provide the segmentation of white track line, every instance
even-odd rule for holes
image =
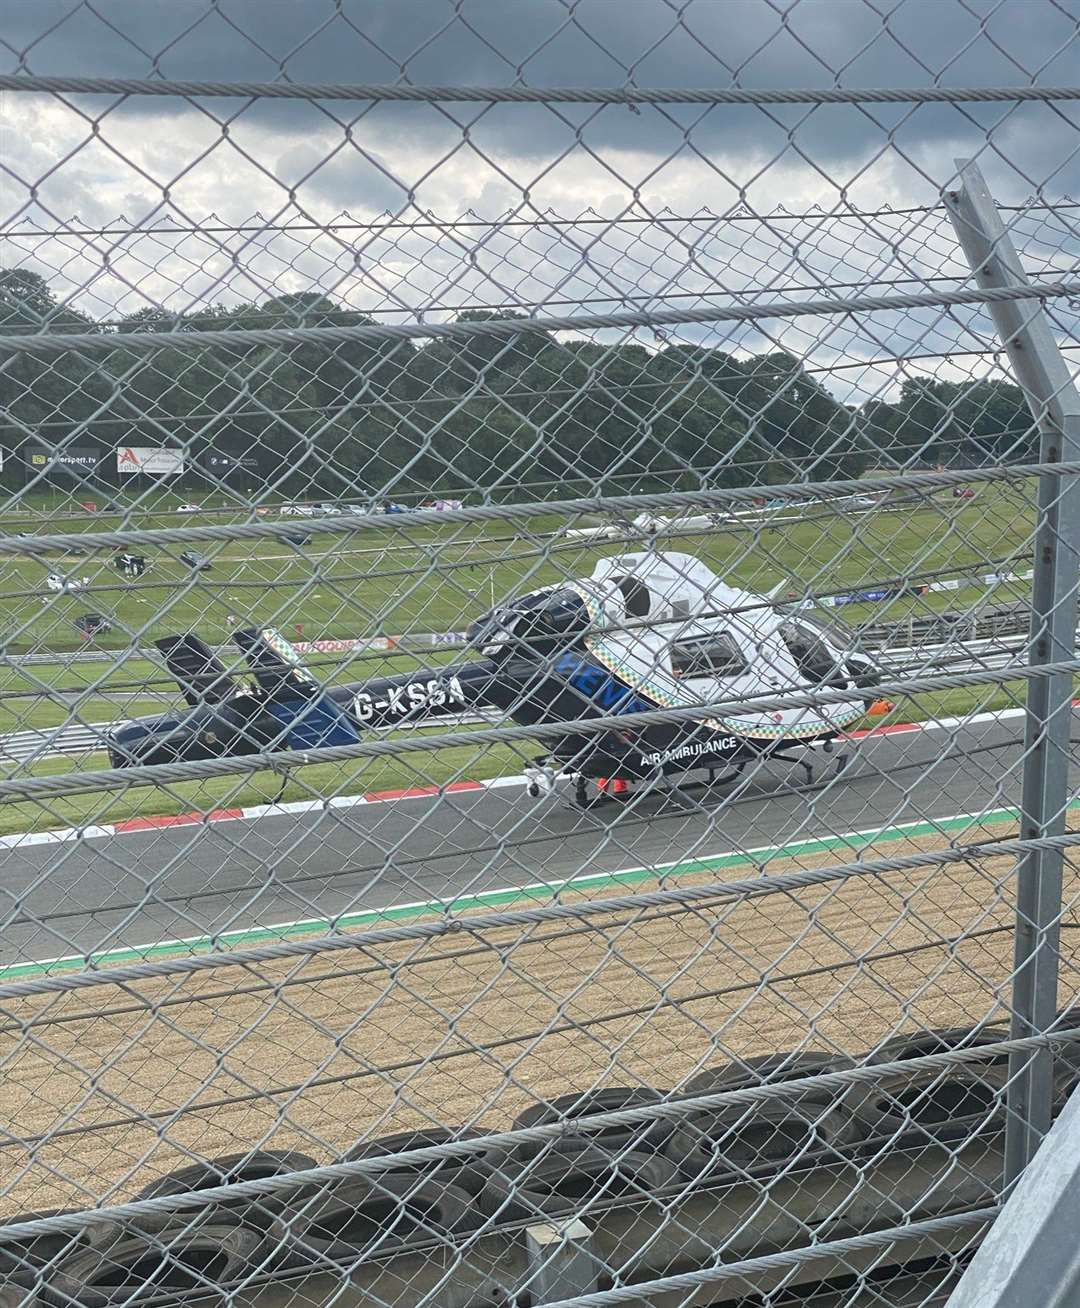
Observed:
[[[322,813],[378,803],[396,802],[526,785],[526,777],[514,775],[479,781],[462,780],[446,785],[383,791],[319,800],[304,800],[183,814],[129,819],[113,824],[63,828],[49,831],[16,833],[0,836],[0,849],[21,849],[31,846],[115,837],[174,827],[204,826],[220,822],[249,821],[308,813]],[[1018,707],[958,717],[950,717],[918,723],[893,724],[851,733],[851,738],[858,739],[967,727],[1023,717],[1027,710]]]

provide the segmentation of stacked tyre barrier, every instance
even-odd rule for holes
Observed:
[[[481,1140],[480,1129],[410,1131],[363,1142],[332,1163],[384,1160],[379,1172],[305,1181],[317,1162],[304,1153],[255,1151],[196,1162],[149,1183],[138,1198],[158,1201],[155,1210],[124,1221],[87,1213],[78,1230],[0,1240],[0,1308],[137,1308],[151,1304],[230,1304],[269,1308],[295,1303],[440,1308],[536,1303],[533,1231],[583,1217],[596,1267],[594,1291],[631,1279],[641,1283],[780,1250],[822,1246],[782,1283],[838,1289],[864,1268],[876,1278],[954,1274],[982,1232],[999,1192],[1007,1058],[991,1051],[984,1059],[905,1072],[902,1062],[959,1048],[973,1050],[1008,1039],[1003,1027],[929,1031],[886,1041],[857,1060],[860,1066],[884,1068],[880,1077],[851,1080],[837,1092],[806,1079],[855,1068],[855,1060],[824,1053],[783,1053],[710,1067],[672,1092],[638,1086],[574,1093],[528,1107],[514,1122],[510,1138],[539,1126],[562,1125],[561,1134],[415,1162],[410,1152]],[[829,1254],[829,1241],[947,1214],[954,1224],[930,1240],[904,1236],[863,1258]],[[695,1108],[613,1126],[595,1116],[788,1083],[784,1094],[714,1109]],[[271,1177],[282,1182],[267,1192],[169,1207],[167,1199]],[[752,1286],[719,1282],[693,1302],[727,1308],[772,1284],[767,1268]],[[1054,1060],[1059,1104],[1080,1081],[1080,1050],[1066,1045]],[[1080,1022],[1080,1010],[1060,1017],[1064,1029]],[[27,1214],[12,1223],[51,1215]]]
[[[85,1212],[75,1234],[58,1229],[25,1238],[0,1236],[0,1308],[107,1308],[228,1303],[247,1308],[278,1308],[290,1303],[359,1305],[421,1304],[435,1308],[536,1303],[530,1287],[537,1270],[528,1235],[538,1225],[584,1218],[597,1268],[594,1291],[759,1256],[763,1250],[799,1249],[872,1230],[951,1215],[960,1221],[928,1242],[912,1235],[866,1255],[865,1267],[913,1275],[912,1267],[947,1259],[955,1271],[987,1224],[976,1215],[996,1202],[1000,1182],[1007,1059],[997,1051],[975,1061],[903,1071],[904,1061],[958,1049],[974,1050],[1009,1038],[1003,1027],[986,1026],[897,1036],[856,1060],[822,1053],[779,1053],[707,1068],[672,1093],[637,1085],[576,1093],[533,1105],[515,1119],[509,1136],[559,1124],[561,1133],[490,1149],[462,1150],[418,1163],[409,1153],[483,1139],[479,1129],[428,1129],[365,1140],[333,1163],[381,1160],[377,1170],[318,1181],[304,1179],[319,1164],[306,1154],[257,1151],[193,1163],[144,1187],[137,1199],[155,1201],[154,1210],[125,1220]],[[596,1115],[682,1103],[729,1091],[786,1085],[784,1094],[706,1110],[699,1107],[611,1126]],[[827,1286],[859,1272],[859,1257],[810,1256],[785,1282]],[[169,1206],[168,1199],[269,1178],[281,1182],[271,1191]],[[1062,1104],[1080,1079],[1080,1049],[1065,1045],[1055,1058],[1057,1097]],[[806,1080],[859,1066],[884,1068],[882,1076],[849,1081],[837,1091]],[[749,1286],[720,1283],[694,1303],[743,1304]],[[1080,1010],[1061,1015],[1062,1029],[1080,1023]],[[13,1224],[51,1216],[37,1212],[7,1219]],[[765,1272],[750,1288],[762,1294],[771,1282]]]

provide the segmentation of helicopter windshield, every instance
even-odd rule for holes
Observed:
[[[671,646],[672,673],[676,678],[728,678],[740,675],[749,670],[742,652],[733,638],[723,631],[677,639]]]

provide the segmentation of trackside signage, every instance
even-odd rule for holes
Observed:
[[[97,466],[100,456],[97,450],[83,447],[73,447],[48,451],[33,450],[26,453],[26,461],[31,469],[38,472],[51,470],[57,468],[66,468],[92,470]]]
[[[118,474],[123,475],[141,474],[155,476],[174,476],[183,474],[185,467],[185,451],[161,447],[119,447],[116,452]]]

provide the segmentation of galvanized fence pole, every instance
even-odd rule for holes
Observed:
[[[949,1300],[945,1308],[1005,1308],[1009,1305],[1028,1304],[1044,1308],[1068,1308],[1080,1301],[1080,1252],[1074,1232],[1080,1215],[1080,1090],[1075,1090],[1026,1173],[1018,1183]]]
[[[1039,478],[1029,653],[1030,667],[1073,657],[1076,644],[1080,487],[1075,476],[1044,475]],[[1018,859],[1012,1009],[1013,1036],[1045,1032],[1053,1022],[1058,1002],[1059,927],[1063,856],[1061,849],[1041,847]],[[1041,433],[1040,460],[1050,464],[1080,457],[1080,399],[1040,302],[1020,300],[988,306]],[[1028,680],[1020,830],[1026,840],[1058,835],[1064,831],[1069,784],[1069,735],[1073,678],[1068,672]],[[961,186],[946,193],[946,204],[957,236],[981,288],[1021,286],[1029,281],[977,164],[957,160]],[[1011,1059],[1004,1185],[1011,1187],[1031,1160],[1051,1125],[1053,1054],[1045,1048],[1032,1055],[1015,1053]]]
[[[599,1278],[604,1266],[593,1246],[593,1237],[589,1226],[576,1217],[560,1222],[545,1222],[528,1226],[524,1233],[528,1262],[527,1291],[533,1302],[540,1305],[591,1293],[600,1288]]]

